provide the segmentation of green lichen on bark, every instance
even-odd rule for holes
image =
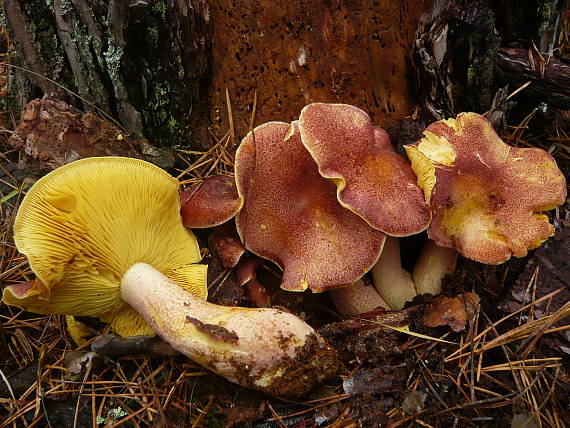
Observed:
[[[49,88],[49,93],[55,92],[61,96],[65,94],[65,90],[76,91],[77,89],[55,28],[55,21],[52,2],[43,2],[20,2],[18,13],[12,12],[12,20],[15,14],[23,22],[18,29],[20,33],[25,32],[27,38],[26,43],[32,46],[38,58],[30,64],[23,53],[22,40],[15,36],[15,29],[12,28],[7,7],[11,7],[4,2],[0,2],[0,25],[7,30],[12,42],[12,49],[9,53],[10,57],[10,64],[15,66],[8,69],[8,94],[1,102],[0,108],[11,111],[17,116],[27,102],[31,99],[45,95],[45,88]],[[41,74],[34,71],[38,63],[41,67]],[[58,83],[54,84],[49,81]]]
[[[124,52],[122,48],[114,42],[114,41],[111,37],[108,41],[107,49],[103,53],[103,54],[109,75],[112,81],[117,81],[122,80],[121,72],[121,60],[123,56]]]

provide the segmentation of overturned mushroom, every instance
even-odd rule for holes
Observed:
[[[7,287],[3,294],[3,302],[38,312],[96,316],[111,323],[120,334],[155,332],[175,348],[207,368],[238,384],[279,396],[300,395],[337,370],[337,355],[305,322],[291,314],[273,309],[255,309],[219,306],[204,301],[206,266],[196,264],[199,259],[199,250],[193,234],[183,226],[179,213],[178,182],[160,169],[146,162],[124,158],[91,158],[69,164],[43,177],[24,198],[15,222],[15,240],[19,250],[28,256],[31,267],[39,278],[28,287]],[[183,288],[198,291],[193,294]]]
[[[206,298],[206,265],[195,264],[200,261],[200,251],[194,235],[182,225],[179,212],[178,181],[156,166],[137,159],[112,157],[85,159],[68,164],[44,176],[29,190],[18,211],[14,226],[14,240],[19,251],[28,256],[30,265],[38,280],[18,286],[4,288],[3,299],[5,303],[21,307],[33,312],[96,317],[110,324],[122,336],[153,335],[153,331],[139,314],[120,298],[120,282],[125,271],[136,262],[149,263],[182,286],[202,298]]]
[[[237,229],[246,248],[259,256],[272,260],[283,269],[283,281],[281,287],[286,290],[301,291],[309,288],[314,291],[324,291],[357,280],[372,267],[379,255],[384,241],[384,234],[371,228],[365,221],[338,203],[334,184],[319,175],[316,164],[302,144],[297,123],[270,122],[258,127],[243,140],[236,154],[235,172],[238,191],[245,203],[236,218]]]
[[[121,296],[144,317],[161,337],[178,350],[203,366],[238,384],[277,396],[301,396],[312,387],[334,374],[338,368],[338,358],[335,351],[307,324],[295,315],[276,309],[257,309],[214,305],[187,292],[153,268],[144,264],[137,264],[127,271],[122,279]]]
[[[527,254],[527,250],[535,248],[553,234],[554,229],[543,212],[562,204],[566,196],[565,180],[551,155],[541,149],[510,147],[499,138],[488,121],[483,116],[473,113],[461,113],[454,119],[441,120],[429,126],[424,132],[424,139],[405,147],[418,178],[418,184],[423,190],[427,201],[431,203],[433,219],[428,230],[429,237],[439,245],[456,249],[465,257],[488,264],[498,264],[508,260],[511,256],[522,257]]]

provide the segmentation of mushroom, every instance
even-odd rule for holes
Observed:
[[[216,227],[208,237],[208,245],[211,250],[219,256],[222,264],[226,268],[230,268],[235,267],[246,250],[237,233],[234,221],[228,221]]]
[[[237,229],[243,243],[248,250],[279,265],[283,270],[282,289],[293,291],[302,291],[309,288],[313,291],[320,292],[355,281],[367,272],[375,263],[381,251],[385,236],[382,232],[372,229],[363,219],[341,206],[336,199],[336,189],[333,183],[319,175],[316,164],[302,143],[297,123],[270,122],[257,127],[244,138],[236,154],[235,170],[238,193],[244,200],[243,207],[236,217]]]
[[[261,265],[263,260],[255,255],[251,255],[251,256],[241,260],[235,268],[236,277],[239,285],[245,288],[245,293],[248,300],[254,307],[270,307],[271,303],[271,297],[265,286],[258,281],[257,276],[257,270]]]
[[[23,199],[14,223],[14,240],[19,251],[27,256],[32,269],[37,275],[36,281],[19,286],[5,287],[2,301],[38,313],[50,313],[96,317],[110,324],[117,333],[122,336],[153,335],[153,330],[138,313],[121,299],[119,290],[122,276],[127,269],[137,262],[147,262],[184,288],[203,298],[207,297],[206,278],[207,266],[198,264],[201,257],[197,241],[191,231],[182,225],[179,212],[178,181],[156,166],[137,159],[114,157],[82,159],[57,169],[38,180]]]
[[[388,236],[381,255],[371,272],[374,286],[380,295],[393,310],[398,310],[404,307],[405,302],[410,301],[415,297],[417,293],[413,282],[410,273],[403,269],[401,265],[399,238]]]
[[[201,365],[231,381],[250,388],[259,390],[275,396],[296,397],[303,395],[312,387],[334,374],[339,366],[338,355],[308,324],[292,314],[278,309],[230,307],[215,305],[187,292],[149,265],[138,263],[128,270],[122,278],[121,296],[143,316],[161,337],[176,349]]]
[[[180,194],[181,206],[180,212],[185,226],[191,228],[207,228],[217,226],[222,224],[233,218],[240,209],[243,201],[241,197],[238,196],[234,178],[233,177],[222,175],[215,175],[207,178],[203,181],[190,187]]]
[[[428,294],[437,295],[441,293],[442,289],[442,283],[445,276],[454,272],[455,270],[458,253],[455,249],[443,247],[438,245],[433,241],[428,238],[422,246],[418,259],[415,264],[412,274],[412,278],[417,294]]]
[[[65,320],[68,332],[73,341],[78,345],[82,345],[87,342],[89,338],[97,335],[97,331],[81,321],[70,315],[66,315]]]
[[[179,212],[178,181],[152,164],[134,159],[109,157],[84,159],[59,168],[38,181],[24,198],[15,220],[14,235],[17,248],[25,254],[38,278],[29,287],[8,287],[4,289],[3,302],[37,312],[95,316],[111,323],[119,334],[156,333],[175,348],[200,364],[231,381],[275,395],[284,396],[301,394],[336,371],[338,364],[337,354],[305,322],[291,314],[275,309],[257,309],[217,306],[204,300],[206,292],[206,266],[199,264],[199,248],[192,232],[183,226]]]
[[[477,113],[460,113],[457,117],[432,123],[424,132],[424,137],[415,143],[405,147],[426,199],[431,205],[433,219],[428,229],[428,236],[437,244],[443,247],[454,248],[465,257],[487,264],[501,264],[512,256],[524,257],[528,250],[537,247],[555,232],[544,212],[564,203],[566,196],[566,186],[564,177],[550,154],[543,150],[535,148],[518,148],[509,146],[502,141],[485,118]]]
[[[381,128],[373,126],[371,119],[364,111],[351,105],[339,104],[313,103],[304,107],[300,115],[299,124],[302,141],[318,165],[320,174],[336,183],[338,200],[342,205],[363,218],[374,228],[389,235],[381,255],[372,271],[375,287],[383,299],[394,309],[400,309],[405,302],[417,294],[409,274],[401,268],[398,240],[389,236],[399,237],[416,234],[426,229],[431,218],[431,213],[409,162],[393,151],[388,134]]]
[[[299,120],[299,126],[302,142],[317,164],[321,175],[333,181],[337,188],[338,201],[346,208],[354,212],[368,222],[372,228],[379,230],[391,236],[406,236],[419,233],[426,229],[432,216],[421,189],[416,185],[417,179],[409,163],[392,150],[388,134],[380,128],[374,127],[368,115],[362,110],[351,105],[339,104],[313,103],[306,106],[302,109]]]

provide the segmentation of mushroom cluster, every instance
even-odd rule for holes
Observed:
[[[282,289],[320,292],[333,289],[332,298],[341,314],[351,315],[378,305],[397,310],[419,293],[440,294],[443,276],[454,271],[458,254],[483,263],[498,264],[513,256],[522,257],[554,233],[547,216],[541,213],[563,203],[566,196],[565,180],[551,155],[542,150],[510,147],[501,140],[484,117],[474,113],[461,113],[457,118],[440,121],[429,126],[420,141],[405,147],[410,162],[394,152],[386,131],[373,125],[369,116],[359,108],[344,104],[313,103],[303,108],[298,121],[292,123],[270,122],[257,127],[245,137],[236,155],[235,172],[238,196],[244,204],[236,217],[237,231],[246,249],[279,265],[283,271]],[[424,245],[412,273],[405,272],[400,263],[399,238],[427,230],[429,239]],[[369,269],[378,295],[360,280]]]
[[[225,267],[236,267],[241,282],[255,288],[262,306],[270,306],[255,275],[259,259],[249,258],[237,264],[245,250],[276,263],[283,271],[281,288],[292,291],[332,292],[331,296],[341,314],[352,315],[380,306],[397,310],[419,293],[439,294],[444,274],[454,271],[457,254],[483,263],[500,264],[512,256],[522,257],[554,233],[544,212],[565,202],[566,182],[552,157],[542,150],[514,148],[503,143],[484,117],[470,112],[429,125],[420,141],[405,147],[410,162],[393,151],[387,132],[373,124],[367,113],[351,105],[316,103],[307,105],[294,123],[270,122],[256,127],[244,138],[236,153],[234,178],[216,175],[178,195],[179,182],[158,168],[141,160],[111,157],[86,159],[63,166],[39,180],[24,198],[15,221],[14,234],[18,250],[27,255],[37,279],[4,289],[3,302],[40,313],[95,316],[109,323],[119,335],[157,334],[195,361],[234,382],[280,396],[299,395],[337,371],[337,355],[309,325],[292,314],[269,308],[222,307],[206,302],[206,266],[200,264],[200,249],[190,228],[216,228],[209,238],[210,247],[219,253]],[[426,231],[429,235],[411,275],[400,263],[399,238]],[[361,279],[370,270],[374,289]]]

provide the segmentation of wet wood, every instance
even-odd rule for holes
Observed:
[[[444,0],[436,2],[430,14],[426,14],[419,27],[413,55],[416,75],[416,84],[420,93],[422,107],[427,108],[431,114],[430,121],[444,119],[463,111],[471,111],[483,113],[490,108],[494,95],[493,86],[495,57],[499,42],[495,29],[495,14],[490,5],[483,1],[459,1]]]

